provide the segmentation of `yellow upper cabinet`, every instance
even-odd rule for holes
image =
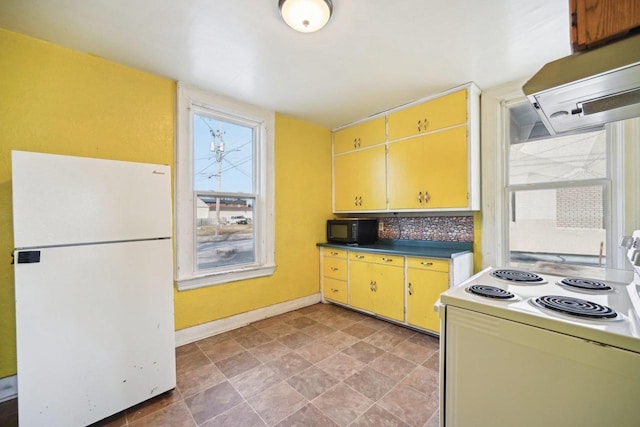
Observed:
[[[382,210],[386,209],[386,185],[385,146],[381,145],[340,155],[334,157],[334,211],[361,211]]]
[[[389,144],[388,161],[388,175],[394,179],[389,180],[389,210],[407,209],[455,209],[464,208],[469,205],[469,176],[466,126],[458,126],[442,131],[415,137]]]
[[[468,91],[465,89],[389,114],[388,121],[389,130],[388,139],[390,141],[414,135],[437,130],[465,123],[467,120],[467,97]]]
[[[384,143],[386,139],[385,117],[384,116],[361,123],[339,130],[334,133],[334,154],[344,153],[345,152]]]
[[[334,135],[334,172],[333,176],[334,212],[363,212],[471,211],[480,209],[480,133],[479,129],[480,91],[476,84],[470,83],[437,96],[402,108],[390,110],[386,117],[387,135],[383,142],[379,143],[385,127],[385,117],[381,117],[336,131]]]

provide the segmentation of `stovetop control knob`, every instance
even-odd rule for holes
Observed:
[[[631,248],[632,247],[634,242],[634,238],[630,236],[622,236],[619,241],[619,246],[622,247],[626,248],[627,250]]]

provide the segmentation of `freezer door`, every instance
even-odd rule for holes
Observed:
[[[171,236],[171,179],[169,166],[28,152],[12,151],[14,247],[18,248],[154,238]]]
[[[19,419],[21,426],[85,426],[176,387],[171,240],[160,240],[50,248],[40,250],[39,261],[15,264],[15,280]],[[27,260],[35,260],[36,256],[25,256]]]

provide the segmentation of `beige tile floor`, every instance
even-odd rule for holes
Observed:
[[[409,426],[432,427],[438,425],[438,339],[427,335],[333,305],[316,304],[177,348],[177,389],[125,411],[97,424],[103,426],[206,426]],[[17,425],[17,403],[13,400],[0,404],[0,426]]]

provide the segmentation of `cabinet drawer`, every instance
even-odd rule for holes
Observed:
[[[347,282],[325,277],[323,287],[323,294],[325,298],[346,304],[347,304]]]
[[[381,254],[377,254],[362,252],[351,251],[349,257],[350,260],[355,261],[359,261],[379,264],[404,267],[404,257],[399,255]]]
[[[347,280],[347,260],[339,258],[325,257],[323,261],[323,276],[340,280]]]
[[[347,259],[347,250],[331,248],[324,248],[323,250],[323,254],[325,258],[330,257],[334,257],[338,258]]]
[[[334,154],[341,153],[385,142],[386,133],[384,116],[379,118],[345,128],[334,133]]]
[[[449,260],[441,259],[419,258],[407,258],[407,264],[409,268],[424,269],[432,270],[436,271],[449,272]]]

